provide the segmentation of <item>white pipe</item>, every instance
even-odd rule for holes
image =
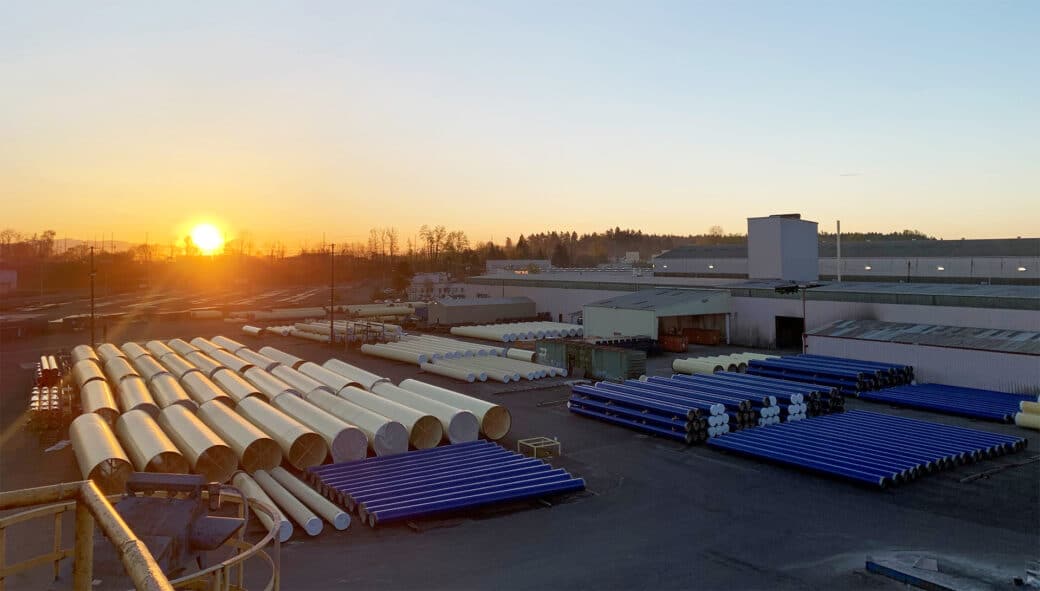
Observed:
[[[215,373],[222,369],[226,369],[226,367],[202,351],[193,351],[185,354],[184,359],[194,365],[204,373],[208,377],[212,378]]]
[[[128,360],[132,361],[140,356],[149,354],[148,350],[143,347],[139,344],[135,342],[127,342],[122,345],[121,349]]]
[[[180,405],[192,412],[197,410],[198,404],[192,400],[176,378],[165,372],[155,376],[147,385],[153,396],[153,398],[160,408],[165,408],[172,405]]]
[[[352,386],[362,387],[361,384],[353,380],[312,362],[305,362],[299,366],[298,370],[305,375],[314,379],[330,387],[337,392],[345,387]]]
[[[480,428],[485,437],[492,440],[502,439],[508,432],[511,425],[511,415],[506,407],[492,403],[448,389],[412,379],[407,379],[398,384],[400,388],[441,403],[451,406],[467,410],[474,414],[480,422]]]
[[[263,396],[255,387],[238,374],[229,368],[224,368],[215,372],[211,379],[216,384],[234,400],[235,404],[246,398]]]
[[[246,348],[242,348],[235,353],[235,355],[247,362],[257,367],[269,372],[281,363],[271,358]]]
[[[347,363],[338,359],[329,359],[322,365],[327,369],[350,379],[361,384],[366,390],[370,390],[374,384],[381,382],[389,382],[389,379],[372,373]]]
[[[186,374],[181,378],[180,382],[193,401],[200,406],[212,401],[216,401],[229,407],[234,405],[235,401],[211,380],[199,371],[193,371]]]
[[[248,325],[243,325],[241,329],[243,333],[256,337],[262,336],[265,331],[265,328]]]
[[[323,521],[312,512],[287,490],[265,471],[259,470],[252,476],[260,486],[277,504],[281,510],[305,530],[309,536],[315,536],[321,533],[323,526]]]
[[[479,433],[479,423],[474,414],[468,411],[426,398],[388,383],[379,383],[373,386],[373,393],[377,394],[404,406],[432,415],[440,421],[445,439],[451,444],[475,441]]]
[[[93,480],[105,494],[115,494],[125,492],[126,483],[133,470],[131,463],[108,424],[96,413],[85,413],[73,420],[69,427],[70,438],[74,453],[83,478]]]
[[[377,345],[363,344],[360,351],[365,354],[397,361],[416,364],[420,365],[427,362],[427,357],[424,353],[411,352],[399,349]]]
[[[202,374],[202,371],[193,364],[177,353],[170,353],[159,359],[160,364],[164,366],[171,373],[179,379],[183,379],[188,374],[194,372]]]
[[[78,387],[82,388],[86,383],[96,380],[107,381],[99,365],[88,359],[84,359],[74,364],[72,370],[73,378]]]
[[[278,443],[286,460],[296,469],[303,470],[323,463],[328,455],[328,447],[323,437],[301,423],[260,399],[253,397],[241,401],[236,408],[237,412],[259,429],[267,434]]]
[[[200,350],[199,348],[182,339],[176,338],[166,342],[167,346],[175,352],[183,356],[187,353],[194,350]]]
[[[270,471],[270,475],[289,492],[304,504],[331,524],[337,530],[341,531],[347,529],[351,522],[349,514],[345,512],[297,478],[281,467],[277,467]]]
[[[97,346],[96,352],[103,365],[111,359],[120,357],[125,358],[124,353],[115,345],[111,343],[103,343]]]
[[[516,348],[509,348],[506,352],[506,357],[517,360],[529,362],[534,362],[535,352]]]
[[[157,359],[159,359],[168,354],[174,353],[176,352],[161,341],[155,340],[146,342],[145,348]]]
[[[93,380],[83,385],[80,391],[81,408],[84,413],[98,413],[110,426],[118,418],[119,412],[114,396],[106,380]]]
[[[146,380],[146,382],[150,382],[155,376],[164,374],[171,375],[154,357],[149,354],[137,357],[131,363],[137,371],[140,376]]]
[[[260,391],[269,401],[273,400],[282,394],[288,392],[300,397],[304,394],[293,388],[287,383],[268,372],[256,367],[251,367],[245,372],[243,377]]]
[[[263,355],[293,369],[298,369],[304,362],[304,360],[300,358],[270,346],[264,346],[257,351]]]
[[[435,364],[429,363],[421,363],[420,367],[423,371],[471,383],[475,381],[476,377],[474,371],[462,368],[444,365],[442,361]]]
[[[222,348],[236,355],[240,349],[246,348],[246,345],[222,335],[218,335],[213,338],[211,342],[218,347]]]
[[[166,407],[159,415],[158,423],[188,461],[193,472],[201,475],[209,482],[226,482],[238,467],[238,460],[233,450],[190,411],[179,405]]]
[[[232,448],[238,458],[242,468],[248,472],[252,472],[258,469],[270,469],[279,465],[283,458],[279,445],[262,431],[220,402],[210,402],[199,407],[198,417],[224,441]]]
[[[269,531],[277,531],[278,542],[284,543],[291,538],[293,531],[293,526],[275,503],[264,491],[257,482],[244,472],[237,472],[232,479],[233,485],[238,488],[247,499],[254,499],[273,511],[274,519],[260,511],[253,512]]]
[[[283,365],[279,365],[272,370],[272,375],[286,383],[293,389],[303,395],[317,389],[323,389],[333,394],[336,392],[332,388],[290,367]]]
[[[336,395],[355,404],[399,422],[409,431],[409,442],[417,449],[425,449],[435,447],[443,437],[443,429],[440,423],[435,417],[358,388],[352,387],[346,387],[339,391]]]
[[[273,406],[316,432],[325,439],[334,462],[347,462],[363,459],[367,456],[368,440],[364,432],[301,398],[286,392],[273,400]]]
[[[134,410],[142,410],[153,417],[158,415],[159,409],[150,393],[144,380],[138,376],[128,376],[117,384],[116,395],[121,412],[125,413]]]
[[[92,360],[100,366],[100,359],[94,350],[90,345],[82,344],[72,348],[71,355],[73,365],[83,360]]]
[[[185,474],[189,469],[189,463],[174,444],[160,428],[154,419],[142,410],[133,410],[120,416],[116,422],[115,429],[119,439],[135,467],[136,471]]]
[[[408,430],[400,423],[323,390],[315,390],[308,393],[306,399],[317,407],[362,430],[367,438],[369,446],[377,456],[391,455],[408,452],[409,437]]]

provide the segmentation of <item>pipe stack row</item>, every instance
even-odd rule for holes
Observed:
[[[499,342],[507,342],[553,338],[566,338],[579,337],[583,335],[583,327],[579,325],[553,322],[520,322],[516,323],[493,324],[455,327],[450,329],[451,334],[466,337]]]
[[[932,472],[1021,450],[1026,446],[1026,439],[977,430],[864,411],[851,411],[844,413],[727,434],[707,442],[712,447],[768,461],[821,473],[879,488],[905,483]]]
[[[427,372],[468,382],[492,380],[505,383],[566,375],[566,370],[533,362],[535,355],[533,351],[512,348],[506,349],[453,339],[428,335],[402,335],[398,341],[379,344],[364,344],[360,350],[365,354],[408,363],[414,363]]]
[[[769,394],[777,399],[782,409],[782,418],[786,418],[792,409],[784,408],[792,403],[791,395],[796,394],[801,396],[800,404],[804,405],[804,415],[809,416],[845,411],[845,398],[837,388],[833,387],[730,372],[722,372],[709,375],[689,376],[676,373],[672,378],[696,382],[723,385],[733,389],[745,390],[749,393],[758,395]],[[793,412],[798,413],[797,407]]]
[[[1014,421],[1022,403],[1036,403],[1037,399],[1036,395],[1023,395],[980,389],[959,387],[939,384],[926,383],[922,384],[897,386],[880,390],[860,393],[861,399],[904,407],[923,409],[948,414],[993,421],[1009,423]]]
[[[1019,426],[1036,430],[1040,430],[1040,397],[1035,400],[1024,400],[1019,403],[1019,412],[1015,415],[1014,420],[1015,424]]]
[[[397,339],[402,332],[400,325],[364,320],[338,320],[333,323],[337,342],[368,340],[374,339],[384,341]],[[328,321],[315,320],[307,322],[299,322],[291,325],[265,327],[262,332],[269,332],[288,337],[293,337],[320,342],[328,342],[331,330]],[[243,331],[251,335],[257,328],[243,325]]]
[[[475,442],[413,452],[392,457],[368,459],[350,463],[333,464],[310,469],[305,476],[321,494],[357,513],[362,520],[372,526],[403,519],[423,517],[443,512],[471,508],[484,505],[583,490],[586,483],[561,469],[554,469],[542,460],[523,456],[486,441]]]
[[[911,383],[913,379],[913,368],[907,365],[884,363],[814,355],[795,355],[769,359],[753,359],[748,362],[747,373],[756,375],[837,387],[843,394],[855,396],[862,392]]]
[[[745,373],[750,360],[754,359],[758,360],[778,358],[778,356],[752,353],[740,353],[734,354],[673,360],[672,366],[673,372],[687,374],[708,374],[725,371]]]

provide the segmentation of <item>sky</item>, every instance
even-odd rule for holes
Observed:
[[[864,2],[687,1],[677,2],[392,2],[373,2],[7,2],[0,9],[0,227],[86,239],[105,235],[132,242],[177,240],[199,221],[213,222],[231,237],[246,233],[259,244],[279,240],[289,245],[364,241],[371,227],[394,227],[407,239],[424,223],[464,230],[474,242],[546,230],[600,231],[617,226],[657,233],[699,234],[718,224],[728,232],[745,232],[747,217],[798,211],[830,232],[839,218],[845,231],[917,229],[944,238],[1040,235],[1040,2],[880,1]]]

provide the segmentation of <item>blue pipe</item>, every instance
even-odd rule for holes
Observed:
[[[499,462],[514,457],[510,451],[490,451],[468,453],[445,458],[430,459],[422,462],[393,466],[386,469],[340,474],[325,475],[322,479],[326,484],[353,483],[375,480],[389,475],[400,476],[416,473],[423,473],[434,469],[438,469],[464,461],[470,464]]]
[[[748,395],[744,393],[733,390],[726,385],[718,384],[712,384],[701,379],[701,377],[683,374],[675,374],[673,378],[650,378],[648,379],[668,380],[683,387],[692,389],[695,391],[710,393],[740,400],[745,400],[754,405],[763,406],[769,406],[771,401],[768,395],[764,394]]]
[[[502,472],[488,477],[473,479],[460,479],[452,481],[444,481],[423,487],[417,487],[407,490],[384,489],[381,493],[364,495],[358,494],[351,494],[360,510],[377,507],[409,503],[417,499],[430,499],[463,491],[483,488],[521,481],[550,478],[555,479],[572,477],[565,470],[553,468],[543,463],[543,469],[534,470]]]
[[[640,393],[633,389],[620,386],[616,388],[593,388],[578,385],[573,387],[571,392],[612,401],[629,406],[636,410],[651,409],[669,416],[680,416],[690,420],[702,414],[700,409],[686,405],[680,401],[673,402],[653,396],[649,393]]]
[[[689,421],[684,419],[682,420],[670,419],[657,417],[648,413],[642,413],[638,410],[628,409],[617,406],[613,406],[586,399],[579,399],[572,396],[568,403],[578,405],[582,408],[595,410],[607,413],[614,413],[635,420],[643,420],[652,422],[666,428],[672,428],[687,431],[691,431],[691,425]]]
[[[691,401],[710,414],[716,412],[718,402],[707,397],[702,396],[690,390],[667,385],[653,383],[649,381],[631,380],[627,380],[622,384],[605,384],[605,387],[622,388],[631,388],[643,392],[647,395],[666,396],[675,398],[678,400],[687,400]]]
[[[891,481],[891,477],[883,473],[871,472],[788,453],[781,450],[746,445],[734,438],[753,431],[742,431],[714,438],[708,441],[708,445],[718,448],[767,459],[783,464],[790,465],[833,475],[882,488],[888,486]]]
[[[741,410],[750,410],[753,406],[753,402],[749,399],[722,393],[718,389],[697,388],[695,384],[686,380],[671,380],[667,385],[655,380],[669,380],[667,378],[654,377],[648,378],[650,386],[660,389],[668,388],[674,391],[681,392],[688,396],[695,396],[730,407],[735,407]]]
[[[386,496],[380,499],[374,499],[358,500],[359,513],[402,506],[406,506],[419,502],[427,502],[462,494],[477,492],[489,492],[511,488],[515,488],[519,484],[542,484],[556,481],[569,480],[573,477],[564,470],[551,468],[546,472],[533,474],[505,476],[495,479],[466,484],[460,484],[436,488],[424,493],[407,494]]]
[[[306,471],[311,474],[324,474],[330,472],[342,472],[357,468],[358,469],[367,468],[377,465],[389,465],[401,462],[412,461],[422,457],[458,453],[473,447],[501,447],[486,440],[478,440],[472,442],[436,447],[424,450],[419,450],[386,456],[380,456],[354,461],[322,465],[310,468]]]
[[[861,393],[860,397],[865,400],[892,404],[899,406],[931,410],[954,415],[985,419],[1000,422],[1011,422],[1017,407],[998,408],[946,400],[941,397],[928,397],[918,393],[891,392],[886,390]]]
[[[393,509],[372,511],[369,515],[369,522],[371,526],[393,520],[423,515],[465,507],[470,507],[482,504],[527,498],[556,493],[584,490],[585,486],[584,480],[577,478],[570,480],[543,485],[536,485],[520,486],[513,489],[488,493],[480,493],[452,498],[428,503],[419,503],[410,506]]]
[[[417,475],[404,476],[400,478],[390,475],[380,480],[358,483],[346,483],[338,485],[338,489],[345,493],[348,499],[353,499],[356,495],[381,490],[387,486],[392,486],[403,489],[412,486],[425,485],[447,479],[455,479],[472,476],[477,477],[496,474],[505,471],[519,469],[538,468],[548,465],[539,460],[522,456],[514,455],[512,459],[499,463],[472,464],[468,462],[462,462],[444,470],[436,470]]]
[[[572,406],[569,410],[574,413],[638,430],[655,434],[667,438],[678,440],[688,444],[693,442],[693,436],[689,433],[681,433],[645,424],[614,416],[606,415],[602,413],[575,407]]]

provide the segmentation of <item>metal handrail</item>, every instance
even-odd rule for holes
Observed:
[[[53,562],[54,578],[58,579],[60,560],[73,556],[92,563],[93,545],[93,517],[100,513],[100,519],[114,519],[131,534],[130,538],[116,542],[109,534],[110,524],[102,524],[103,531],[113,543],[138,589],[166,589],[185,588],[207,580],[212,574],[215,585],[206,587],[221,590],[242,589],[244,581],[244,562],[254,557],[260,558],[272,568],[272,574],[263,591],[278,591],[280,584],[280,544],[276,529],[270,529],[256,544],[244,541],[246,527],[240,528],[238,536],[225,543],[236,551],[235,555],[213,566],[170,581],[157,569],[146,576],[146,580],[139,580],[140,566],[136,576],[128,565],[124,552],[135,554],[144,553],[154,566],[154,561],[147,549],[132,533],[108,501],[118,500],[122,495],[101,496],[99,492],[82,499],[81,494],[87,485],[96,490],[96,486],[88,480],[32,489],[0,493],[0,510],[16,508],[38,503],[57,502],[0,518],[0,591],[5,577]],[[9,565],[5,564],[6,527],[51,515],[55,516],[55,532],[54,551]],[[245,508],[268,515],[276,525],[280,521],[275,510],[253,499],[246,499],[236,490],[225,487],[224,492],[234,493],[228,500],[239,505],[240,517],[249,518]],[[76,540],[72,548],[61,548],[61,517],[67,511],[76,511]],[[74,567],[74,589],[90,589],[92,569],[78,562]],[[263,549],[273,540],[275,550],[270,554]],[[234,577],[236,585],[232,587],[233,569],[237,569]]]

